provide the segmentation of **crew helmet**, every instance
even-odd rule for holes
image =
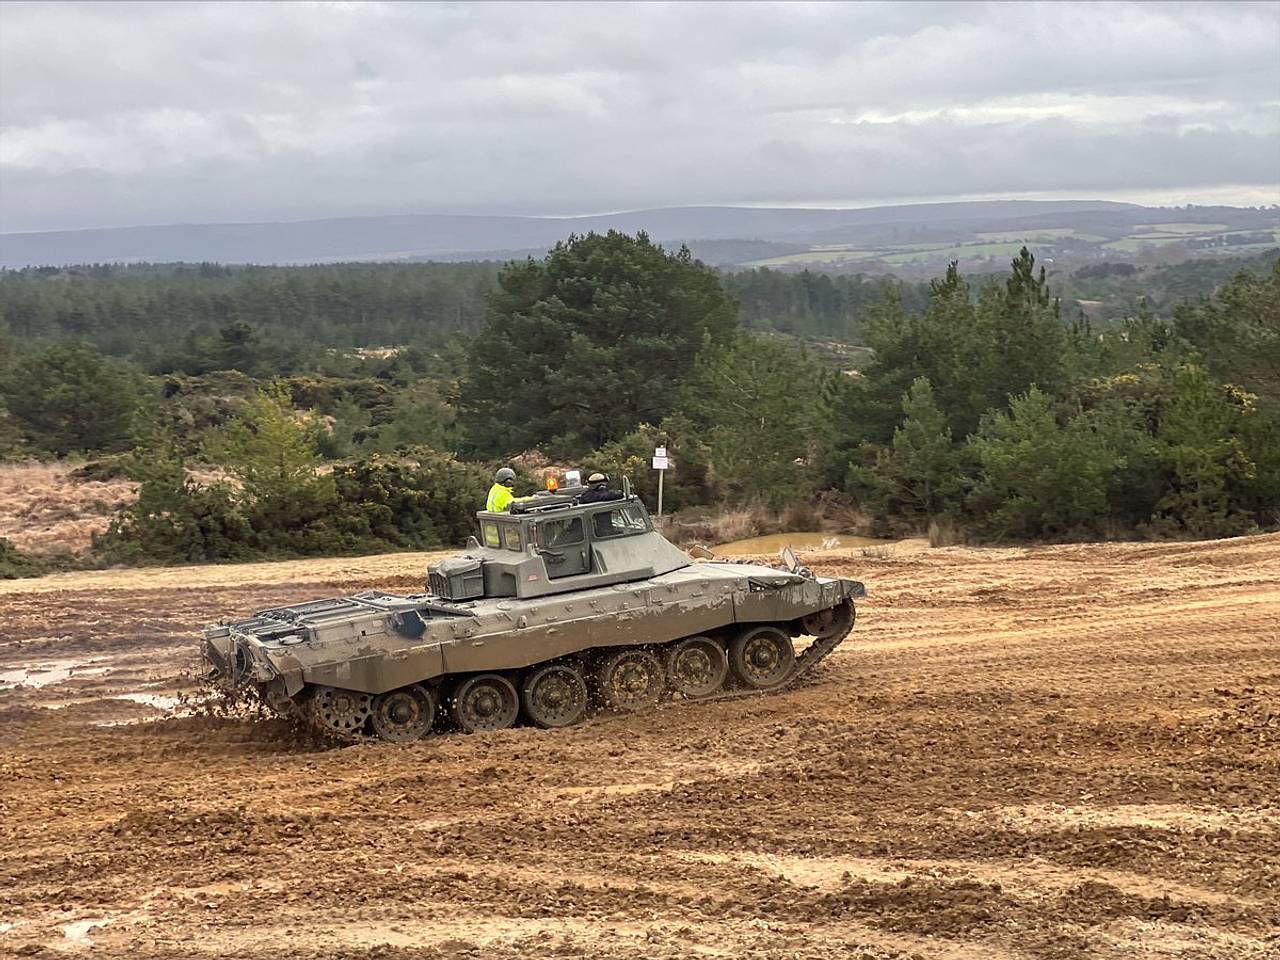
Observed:
[[[516,478],[514,470],[508,467],[504,467],[497,470],[494,478],[497,483],[509,486],[514,485]]]
[[[588,484],[593,485],[607,483],[609,479],[607,475],[600,472],[594,472],[587,477]]]

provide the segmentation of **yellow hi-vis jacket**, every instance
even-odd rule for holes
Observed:
[[[502,484],[496,482],[490,487],[485,510],[492,512],[506,512],[515,498],[511,490]]]

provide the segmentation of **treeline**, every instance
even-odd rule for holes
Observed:
[[[164,372],[112,357],[81,337],[16,350],[13,337],[0,343],[0,453],[116,454],[93,469],[126,471],[142,481],[140,497],[96,544],[100,560],[152,563],[435,547],[461,541],[494,467],[528,453],[630,476],[643,495],[654,493],[646,458],[661,441],[676,462],[665,489],[669,508],[688,511],[726,504],[759,504],[775,511],[825,500],[886,535],[934,530],[935,539],[1011,540],[1233,534],[1280,524],[1280,260],[1235,275],[1213,292],[1158,314],[1142,304],[1121,322],[1099,330],[1061,303],[1044,272],[1024,249],[1005,276],[970,282],[953,267],[920,295],[891,283],[863,301],[859,284],[774,283],[775,276],[723,278],[682,251],[667,253],[643,236],[572,237],[539,261],[514,262],[499,270],[474,333],[445,347],[405,347],[377,355],[346,355],[344,370],[265,362],[283,342],[239,316],[214,328],[209,367]],[[805,309],[860,310],[857,329],[872,353],[855,374],[823,361],[788,339],[762,335],[740,320],[742,290],[756,290],[757,310],[806,289]],[[330,268],[300,268],[313,280]]]
[[[843,487],[867,505],[886,530],[937,525],[985,540],[1068,539],[1144,536],[1224,536],[1280,525],[1280,259],[1263,275],[1241,271],[1211,297],[1180,304],[1166,320],[1146,310],[1099,334],[1085,322],[1062,323],[1058,303],[1024,251],[1004,284],[986,283],[975,298],[954,268],[934,284],[929,308],[915,315],[890,306],[869,332],[877,357],[860,383],[847,394],[844,415],[861,423],[838,448],[834,464],[848,463]]]
[[[0,341],[11,352],[30,352],[58,339],[77,339],[108,355],[128,359],[147,374],[197,374],[232,368],[258,376],[348,372],[355,349],[393,346],[435,349],[475,336],[487,322],[489,298],[498,288],[499,263],[349,263],[311,266],[230,266],[215,264],[97,265],[0,271]],[[739,321],[748,329],[810,338],[862,342],[870,312],[890,294],[911,311],[923,309],[929,298],[929,285],[881,277],[781,271],[762,268],[721,273],[721,284],[738,306]],[[1144,269],[1125,263],[1097,263],[1055,281],[1071,315],[1077,298],[1102,301],[1102,317],[1114,319],[1134,313],[1142,303],[1163,313],[1182,300],[1207,295],[1239,269],[1265,273],[1275,254],[1238,260],[1210,259]]]
[[[0,337],[7,336],[18,349],[58,338],[76,338],[107,354],[129,359],[148,373],[200,373],[218,369],[243,369],[248,362],[262,375],[320,369],[333,365],[332,351],[392,344],[437,347],[459,334],[472,335],[482,328],[499,268],[497,263],[347,264],[297,267],[237,266],[186,264],[36,268],[0,273]]]
[[[1057,294],[1064,302],[1073,304],[1078,300],[1095,301],[1089,312],[1107,325],[1135,315],[1143,309],[1165,316],[1171,316],[1174,310],[1185,301],[1208,296],[1241,271],[1265,275],[1280,256],[1280,250],[1274,249],[1267,252],[1250,256],[1197,258],[1176,264],[1163,264],[1147,267],[1119,261],[1104,261],[1079,268],[1069,275],[1054,279]]]
[[[910,309],[922,308],[928,299],[928,285],[857,275],[834,275],[807,271],[788,273],[761,268],[724,274],[721,278],[722,286],[738,304],[740,321],[747,329],[779,332],[802,337],[827,338],[858,343],[863,342],[865,321],[874,307],[883,302],[888,290]]]
[[[129,359],[146,372],[196,374],[234,368],[259,375],[343,370],[342,358],[356,348],[395,345],[434,348],[477,334],[486,321],[489,297],[498,289],[498,263],[344,264],[317,266],[227,266],[216,264],[145,264],[26,269],[0,272],[0,334],[21,350],[62,338],[79,339],[110,355]],[[749,328],[805,336],[858,341],[867,310],[892,286],[904,302],[920,306],[927,296],[927,286],[877,278],[756,270],[722,274],[724,288],[739,304],[741,322]]]

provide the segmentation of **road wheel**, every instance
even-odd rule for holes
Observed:
[[[556,728],[568,726],[579,722],[585,714],[588,696],[587,686],[581,670],[575,663],[556,663],[538,667],[528,674],[521,687],[521,698],[527,717],[537,726],[543,728]]]
[[[666,657],[666,674],[672,689],[691,700],[706,697],[720,690],[727,675],[729,666],[725,648],[718,642],[706,636],[693,636],[677,642],[670,647]]]
[[[850,629],[854,620],[854,608],[851,601],[845,601],[839,605],[812,613],[801,619],[801,626],[805,634],[820,639],[825,639]]]
[[[435,695],[426,687],[417,684],[380,694],[372,700],[372,722],[374,730],[381,739],[392,742],[407,742],[421,739],[432,729],[438,704]]]
[[[312,718],[320,728],[345,736],[351,736],[359,733],[370,716],[373,697],[367,693],[325,686],[315,688],[311,702]]]
[[[663,667],[656,655],[646,648],[634,647],[620,650],[605,657],[598,669],[597,676],[602,701],[607,708],[627,712],[635,712],[656,706],[666,695],[667,689]]]
[[[795,666],[795,654],[790,636],[779,628],[772,626],[760,626],[747,629],[730,643],[729,658],[735,674],[747,687],[760,690],[772,689],[784,683],[790,678]]]
[[[452,700],[452,715],[459,728],[468,733],[498,730],[512,726],[518,714],[519,702],[515,688],[507,678],[499,674],[481,674],[462,681],[455,691]]]

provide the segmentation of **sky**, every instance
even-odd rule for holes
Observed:
[[[889,202],[988,197],[1125,199],[1164,205],[1211,202],[1247,205],[1280,203],[1280,3],[932,4],[442,4],[374,3],[170,4],[0,3],[0,231],[439,212],[565,215],[676,205],[865,206]]]

